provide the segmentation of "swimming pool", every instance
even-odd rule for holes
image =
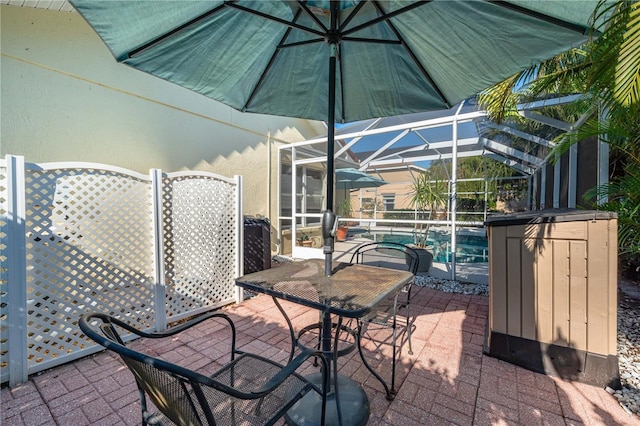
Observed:
[[[461,230],[456,233],[456,262],[461,263],[479,263],[488,262],[488,241],[483,229],[475,230],[472,231],[468,230]],[[428,231],[426,243],[427,248],[432,250],[435,262],[451,262],[450,238],[450,234],[448,230],[437,229]],[[414,244],[424,236],[420,231],[392,230],[376,230],[372,229],[367,232],[358,235],[375,241],[382,242],[386,241],[404,244]]]

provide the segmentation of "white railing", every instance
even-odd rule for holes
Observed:
[[[162,330],[167,324],[212,308],[238,301],[234,279],[241,274],[242,213],[241,208],[241,179],[197,172],[163,173],[155,168],[147,175],[101,164],[77,163],[29,164],[21,157],[8,155],[0,164],[0,313],[2,319],[0,343],[0,379],[13,385],[25,381],[29,375],[88,355],[101,349],[86,339],[77,326],[78,317],[86,311],[99,311],[122,317],[143,329]]]

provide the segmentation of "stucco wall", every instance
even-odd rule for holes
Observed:
[[[11,6],[1,6],[1,120],[0,155],[12,154],[25,156],[27,162],[84,161],[111,164],[145,173],[151,168],[160,168],[167,171],[189,170],[205,170],[228,176],[239,174],[244,176],[244,197],[245,213],[270,216],[270,204],[275,205],[277,190],[276,186],[277,143],[301,141],[316,135],[321,128],[318,124],[304,120],[240,113],[222,104],[172,84],[117,63],[100,39],[78,14]],[[269,190],[273,201],[268,201]]]
[[[378,213],[378,218],[382,218],[382,206],[383,194],[395,194],[395,210],[409,209],[412,208],[411,202],[410,187],[413,181],[414,177],[420,174],[421,170],[411,170],[405,167],[387,170],[381,169],[368,173],[374,176],[380,178],[388,183],[380,187],[363,189],[362,194],[362,198],[373,198],[377,193]],[[360,203],[360,191],[355,191],[351,193],[351,205],[353,209],[355,217],[359,217]],[[368,217],[366,214],[362,217]]]

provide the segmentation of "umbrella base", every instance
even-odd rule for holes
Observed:
[[[370,412],[369,402],[366,394],[359,384],[347,377],[339,374],[337,379],[340,411],[342,425],[349,426],[363,426],[367,423]],[[320,425],[322,398],[315,392],[309,392],[286,413],[285,420],[287,425],[298,425],[303,426]],[[327,398],[325,425],[340,425],[336,397],[336,393],[332,392]],[[319,373],[314,373],[307,379],[316,385],[321,386],[323,376]]]

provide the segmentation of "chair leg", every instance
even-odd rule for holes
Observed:
[[[343,424],[342,417],[342,409],[340,403],[339,393],[338,378],[338,366],[337,362],[338,354],[338,345],[340,333],[342,325],[343,317],[338,315],[337,325],[336,323],[335,339],[333,343],[333,359],[328,362],[333,362],[333,390],[335,394],[336,409],[338,417],[338,422],[340,426],[344,425]]]
[[[319,312],[319,319],[318,323],[319,327],[318,332],[318,339],[317,343],[316,350],[320,350],[321,348],[321,342],[322,336],[320,332],[322,321],[322,314],[323,313]],[[314,357],[314,361],[313,363],[314,367],[318,367],[319,363],[317,357]]]
[[[408,348],[409,346],[408,353],[409,355],[413,355],[412,345],[411,340],[412,333],[411,329],[412,327],[410,321],[410,304],[411,303],[407,302],[406,309],[406,323],[408,339]]]
[[[366,331],[368,324],[366,320],[358,319],[357,321],[358,331],[356,336],[357,338],[357,348],[364,366],[368,369],[371,374],[382,384],[386,393],[386,399],[390,401],[394,400],[395,396],[395,391],[392,391],[384,380],[370,365],[366,359],[364,352],[362,348],[362,337]],[[393,368],[395,369],[395,365]]]
[[[392,368],[391,389],[391,393],[395,395],[396,392],[395,387],[395,381],[396,369],[398,349],[397,348],[397,327],[395,313],[394,315],[393,325],[392,342],[392,348],[393,352],[392,359]]]
[[[290,363],[294,356],[295,350],[297,343],[297,338],[296,338],[293,326],[288,316],[276,297],[272,297],[273,302],[281,313],[287,323],[289,330],[291,342],[291,346],[290,351],[288,363]],[[314,362],[317,363],[317,359],[318,358],[314,357]],[[318,364],[313,364],[316,366]]]

